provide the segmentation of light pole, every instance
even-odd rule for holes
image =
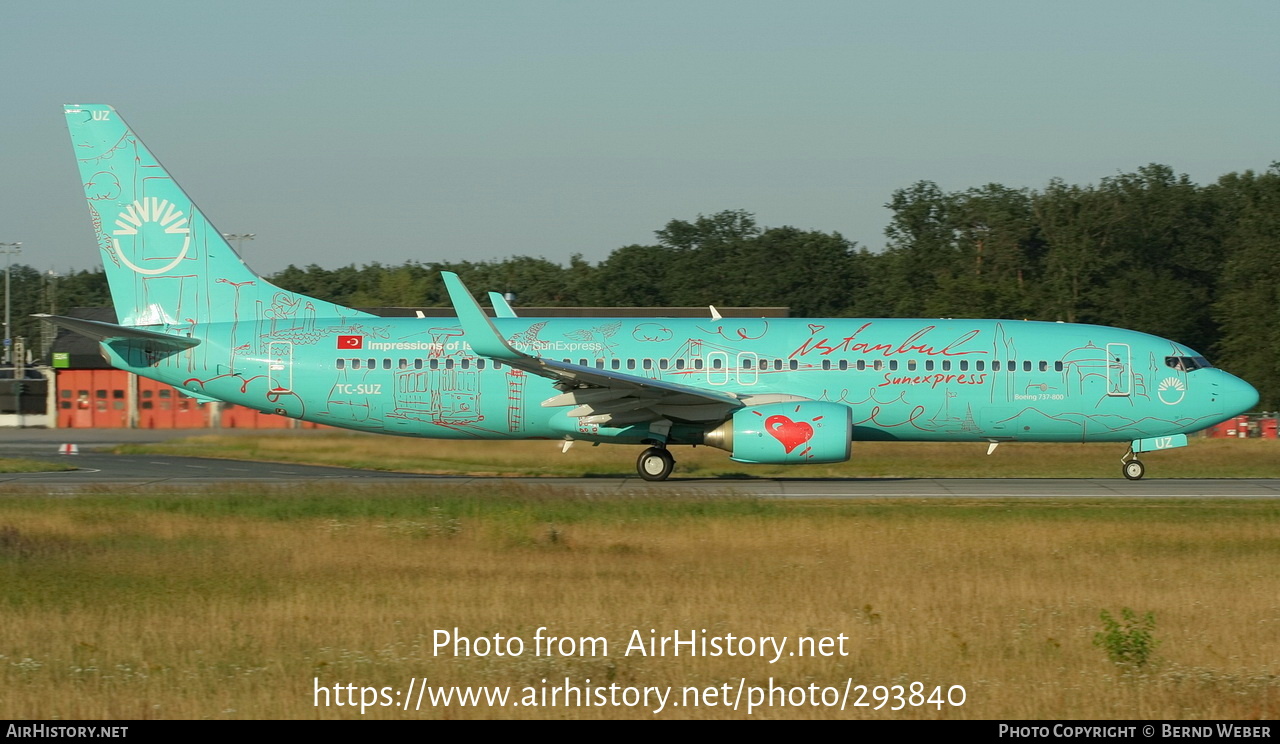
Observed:
[[[11,364],[11,351],[12,347],[10,309],[10,272],[12,260],[12,256],[21,253],[22,242],[13,242],[11,243],[0,243],[0,253],[6,254],[5,280],[5,306],[4,329],[4,341],[3,358],[6,365]]]
[[[226,239],[236,242],[236,251],[243,259],[243,242],[246,240],[252,240],[256,235],[252,233],[236,234],[225,233],[221,235]]]

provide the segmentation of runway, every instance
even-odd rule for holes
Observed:
[[[602,495],[652,493],[703,495],[734,494],[767,498],[804,499],[1005,499],[1009,498],[1064,499],[1155,498],[1280,498],[1280,479],[1146,479],[1139,481],[1116,479],[1075,479],[889,478],[843,479],[774,478],[746,479],[682,478],[677,474],[664,483],[649,483],[637,477],[593,478],[488,478],[410,474],[291,464],[150,455],[118,455],[95,452],[85,447],[80,455],[56,455],[56,447],[45,441],[5,442],[5,454],[75,466],[77,470],[64,472],[0,474],[0,487],[19,487],[23,492],[46,489],[49,494],[70,495],[82,490],[106,487],[116,490],[198,487],[246,483],[278,485],[339,482],[373,487],[389,484],[455,485],[482,488],[487,485],[521,483],[559,490]]]

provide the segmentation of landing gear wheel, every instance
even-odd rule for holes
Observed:
[[[1123,473],[1126,478],[1130,480],[1139,480],[1143,478],[1145,471],[1145,467],[1141,461],[1135,459],[1127,461],[1123,465]]]
[[[637,461],[637,469],[641,478],[648,481],[661,481],[666,480],[673,470],[675,463],[673,456],[665,449],[651,446],[642,452]]]

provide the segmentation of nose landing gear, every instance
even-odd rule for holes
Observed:
[[[1125,478],[1132,480],[1138,480],[1142,479],[1145,473],[1145,466],[1136,456],[1132,448],[1121,458],[1122,466],[1122,472]]]

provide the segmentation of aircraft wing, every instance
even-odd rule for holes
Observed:
[[[733,410],[744,405],[741,399],[733,393],[707,390],[685,385],[529,355],[513,348],[502,336],[457,276],[450,272],[442,272],[442,277],[473,353],[535,375],[554,380],[563,392],[543,402],[544,407],[574,406],[568,414],[592,424],[619,426],[676,420],[691,422],[719,422],[727,418]]]

